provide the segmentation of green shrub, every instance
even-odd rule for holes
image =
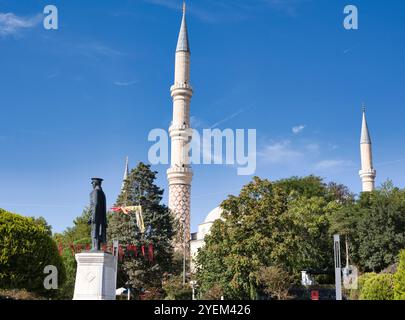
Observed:
[[[394,299],[397,300],[405,300],[405,250],[400,251],[399,261],[399,265],[396,273],[394,276]]]
[[[46,300],[45,298],[38,295],[34,293],[28,291],[24,289],[20,289],[4,290],[0,289],[0,300],[4,299],[19,300]]]
[[[58,271],[58,276],[59,286],[63,283],[65,275],[63,265],[60,257],[58,253],[57,245],[49,235],[49,231],[43,226],[35,222],[33,218],[28,218],[0,209],[0,288],[9,289],[22,289],[46,295],[53,295],[55,290],[46,290],[43,285],[44,277],[45,279],[44,268],[48,265],[52,265],[56,267]]]
[[[378,274],[371,272],[373,273],[365,273],[358,277],[358,288],[349,290],[349,299],[352,300],[359,300],[360,298],[360,294],[363,288],[366,281],[371,278],[377,275]]]
[[[378,274],[369,278],[365,281],[360,294],[360,300],[394,300],[394,292],[393,288],[394,282],[394,276],[391,274]]]
[[[191,300],[192,296],[192,290],[189,284],[183,285],[182,275],[179,276],[172,276],[164,282],[163,287],[163,289],[165,293],[165,300]]]
[[[288,292],[291,287],[291,283],[293,282],[293,277],[286,271],[279,267],[272,266],[270,267],[265,267],[261,268],[257,276],[260,283],[263,287],[263,290],[266,295],[271,298],[276,298],[279,300],[286,300],[288,297]]]
[[[220,285],[216,284],[204,293],[201,297],[202,300],[219,300],[224,294],[224,292]]]

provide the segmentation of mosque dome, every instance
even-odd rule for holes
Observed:
[[[210,212],[209,212],[205,219],[204,223],[212,223],[221,218],[221,215],[223,211],[222,208],[218,207],[217,207]]]

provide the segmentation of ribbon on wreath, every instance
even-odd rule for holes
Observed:
[[[141,234],[145,233],[145,228],[142,210],[142,206],[124,206],[120,207],[114,207],[110,209],[114,212],[121,212],[128,216],[132,213],[135,213],[136,223]]]

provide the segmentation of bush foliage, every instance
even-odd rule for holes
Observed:
[[[182,276],[172,276],[163,283],[163,289],[165,293],[166,298],[164,299],[169,300],[190,300],[192,296],[192,291],[191,287],[186,283],[184,286]]]
[[[397,300],[405,300],[405,250],[402,250],[400,254],[399,263],[399,265],[396,273],[394,279],[394,299]]]
[[[31,218],[28,218],[0,209],[0,288],[9,289],[25,289],[29,291],[45,294],[50,294],[53,292],[44,289],[43,282],[45,277],[44,268],[49,265],[57,266],[59,286],[63,283],[65,276],[64,267],[58,252],[57,246],[49,234],[49,230]]]
[[[258,279],[260,283],[263,286],[263,290],[269,297],[278,299],[279,300],[286,300],[288,297],[288,292],[290,288],[293,281],[293,277],[289,273],[285,271],[281,268],[273,266],[269,267],[265,267],[261,268],[258,275]]]
[[[360,296],[360,300],[394,300],[394,290],[393,292],[394,284],[394,275],[390,274],[378,274],[368,277],[364,282],[364,284],[361,290]]]

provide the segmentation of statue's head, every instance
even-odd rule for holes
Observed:
[[[99,178],[92,178],[91,181],[92,179],[92,184],[94,188],[98,186],[101,187],[101,186],[103,179]]]

